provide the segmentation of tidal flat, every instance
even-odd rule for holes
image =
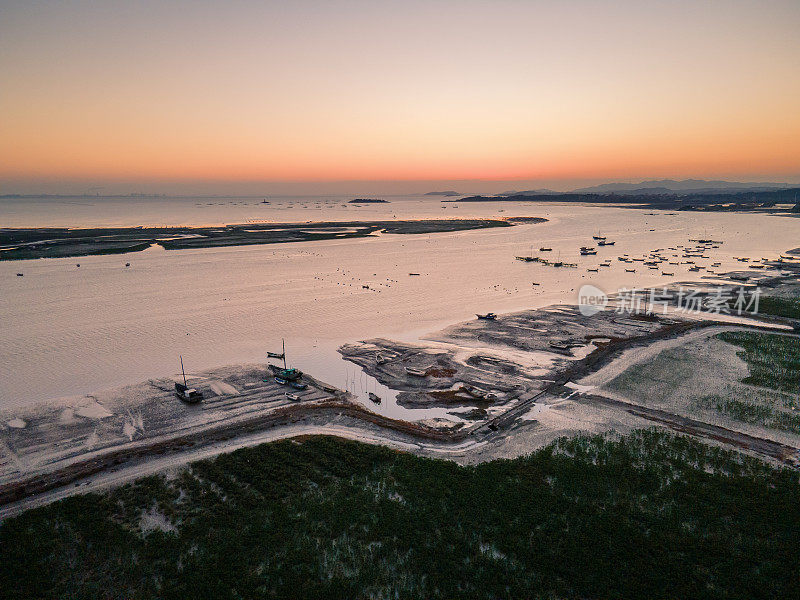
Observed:
[[[202,227],[146,227],[76,229],[70,228],[34,228],[0,229],[0,260],[17,260],[43,258],[57,258],[130,253],[144,250],[156,244],[167,250],[207,248],[342,239],[365,237],[380,232],[391,234],[426,234],[512,226],[516,223],[513,219],[440,219],[287,223],[259,223]],[[519,223],[545,222],[546,219],[525,217]]]

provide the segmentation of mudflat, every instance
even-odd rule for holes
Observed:
[[[512,226],[521,220],[511,219],[441,219],[370,221],[242,224],[201,227],[147,227],[74,229],[70,228],[36,228],[0,229],[0,260],[16,260],[40,258],[57,258],[137,252],[156,244],[168,250],[251,245],[365,237],[380,232],[395,234],[421,234]],[[544,218],[534,218],[536,222],[546,222]],[[531,223],[531,217],[526,217],[523,222]]]

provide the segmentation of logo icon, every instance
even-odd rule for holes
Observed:
[[[578,307],[581,314],[585,316],[593,316],[607,307],[609,300],[607,294],[600,289],[592,285],[584,285],[579,289],[578,300]]]

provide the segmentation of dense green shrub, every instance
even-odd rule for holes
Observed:
[[[6,521],[0,528],[0,596],[8,598],[620,598],[784,598],[800,596],[800,491],[797,473],[662,431],[646,430],[618,439],[580,436],[559,441],[526,457],[465,467],[328,436],[270,443],[197,463],[175,478],[150,477],[103,494],[76,496]],[[175,527],[174,531],[141,530],[141,518],[147,511],[157,511]]]

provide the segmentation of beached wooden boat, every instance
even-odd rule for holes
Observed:
[[[203,397],[203,393],[193,388],[189,388],[186,379],[182,356],[180,356],[182,373],[184,383],[182,384],[178,382],[175,383],[175,395],[182,401],[191,404],[197,403],[201,401]]]
[[[300,396],[291,392],[285,392],[285,394],[286,398],[292,401],[296,401],[300,400]]]
[[[477,318],[483,320],[495,320],[497,317],[496,313],[490,312],[483,315],[479,314],[476,314]]]
[[[275,376],[277,378],[284,379],[288,381],[294,381],[298,380],[303,377],[303,372],[297,369],[293,368],[289,369],[283,368],[273,365],[269,365],[269,368]]]
[[[372,392],[368,392],[368,398],[373,402],[377,404],[381,404],[381,398],[376,394]]]
[[[180,383],[176,381],[175,386],[175,395],[182,401],[191,404],[197,403],[201,401],[203,397],[203,394],[197,390]]]

